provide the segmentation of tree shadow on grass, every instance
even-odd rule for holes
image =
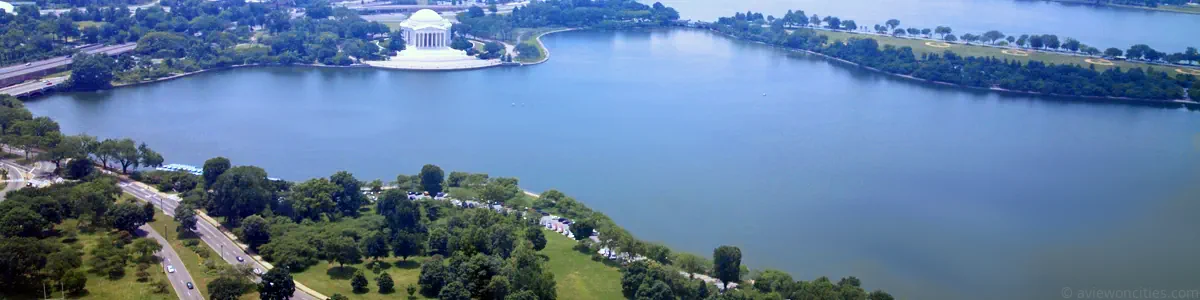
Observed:
[[[353,275],[359,270],[355,267],[351,266],[341,266],[337,267],[332,267],[328,269],[326,273],[332,279],[343,280],[347,280],[353,277]]]
[[[420,267],[420,264],[418,263],[414,260],[403,260],[399,261],[393,262],[393,264],[396,268],[403,269],[415,269]]]

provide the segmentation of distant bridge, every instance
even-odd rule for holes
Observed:
[[[68,77],[64,76],[60,77],[56,77],[40,80],[31,81],[7,87],[0,88],[0,94],[4,94],[20,98],[31,97],[42,95],[56,88],[67,81]]]

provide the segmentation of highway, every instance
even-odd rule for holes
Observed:
[[[158,255],[162,259],[161,266],[173,288],[180,299],[189,300],[193,299],[198,300],[203,300],[204,298],[201,294],[201,292],[194,289],[190,289],[185,285],[188,283],[194,283],[192,277],[171,245],[166,239],[147,224],[138,228],[146,232],[148,237],[155,239],[159,244],[163,246]],[[173,266],[175,270],[173,273],[166,270],[168,265]]]
[[[204,243],[217,252],[226,261],[230,264],[246,264],[265,273],[267,268],[256,261],[241,250],[235,242],[220,232],[218,228],[203,220],[198,220],[196,233]],[[152,203],[160,208],[168,215],[173,217],[175,208],[179,205],[179,201],[171,197],[163,197],[154,191],[146,189],[131,181],[127,181],[119,184],[123,191],[132,195],[141,200]],[[297,288],[291,299],[314,300],[319,300]],[[244,262],[237,262],[238,255],[243,258]]]
[[[0,68],[0,82],[9,82],[11,78],[21,78],[30,77],[34,74],[40,74],[45,75],[51,73],[48,71],[64,68],[71,64],[72,59],[64,56],[29,63],[28,65],[17,65]],[[127,44],[100,46],[102,47],[87,47],[81,48],[82,52],[88,54],[102,53],[108,55],[113,55],[131,51],[136,48],[136,43],[125,43]],[[22,80],[27,80],[33,78],[27,78]]]
[[[0,88],[0,95],[9,95],[13,96],[20,97],[48,88],[51,88],[67,81],[68,77],[66,76],[59,77],[56,77],[22,83],[6,87]]]

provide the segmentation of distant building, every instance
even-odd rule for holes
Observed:
[[[0,1],[0,10],[4,11],[10,14],[16,14],[16,11],[13,4],[7,3],[9,2]]]
[[[429,9],[421,9],[400,24],[403,31],[406,46],[419,49],[448,49],[451,42],[451,37],[450,30],[452,25],[451,22],[443,18],[437,13]]]

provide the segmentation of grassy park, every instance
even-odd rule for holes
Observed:
[[[162,300],[177,299],[173,289],[168,286],[166,293],[155,293],[150,283],[167,280],[161,266],[157,264],[151,265],[147,271],[150,275],[147,282],[139,282],[136,275],[137,268],[135,263],[130,263],[126,266],[125,275],[116,280],[111,280],[106,276],[87,271],[87,282],[85,290],[81,295],[70,296],[79,299],[119,299]],[[88,263],[92,258],[92,251],[100,240],[108,232],[89,232],[79,231],[73,241],[67,238],[60,238],[61,243],[77,248],[82,255],[85,270],[89,270]],[[75,228],[78,220],[67,220],[55,227],[60,229]]]
[[[852,37],[876,39],[882,45],[893,45],[897,47],[911,47],[916,54],[929,53],[939,54],[947,50],[952,51],[963,56],[994,57],[1004,59],[1017,60],[1023,62],[1033,60],[1056,64],[1073,64],[1087,67],[1089,63],[1084,60],[1089,58],[1050,52],[1021,49],[1027,56],[1014,55],[1001,52],[1007,50],[1013,53],[1013,49],[990,47],[979,45],[969,45],[957,43],[951,43],[949,47],[937,47],[928,45],[927,43],[938,44],[939,42],[927,40],[844,32],[819,30],[818,34],[829,36],[829,42],[840,40],[844,41]],[[1103,70],[1113,67],[1121,67],[1122,69],[1154,67],[1158,70],[1172,70],[1177,67],[1160,66],[1122,60],[1112,60],[1113,66],[1095,64],[1096,70]]]
[[[599,262],[591,260],[591,256],[571,249],[577,243],[555,231],[545,230],[547,242],[546,248],[541,251],[548,259],[545,266],[555,275],[556,287],[559,297],[565,299],[622,299],[621,286],[621,274],[618,268]]]

